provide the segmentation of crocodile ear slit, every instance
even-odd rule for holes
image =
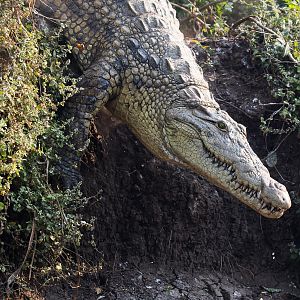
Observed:
[[[208,116],[210,117],[211,115],[206,107],[198,103],[197,106],[195,106],[192,112],[193,115],[199,118],[204,118],[202,117]]]

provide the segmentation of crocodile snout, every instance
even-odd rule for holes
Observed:
[[[290,208],[291,206],[291,200],[285,186],[281,184],[272,178],[270,177],[262,176],[262,191],[261,195],[264,200],[281,209],[286,210]]]

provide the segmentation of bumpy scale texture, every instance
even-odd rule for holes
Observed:
[[[190,49],[186,45],[173,9],[167,0],[125,0],[115,1],[109,0],[75,1],[48,0],[36,2],[36,6],[42,13],[51,18],[65,24],[65,34],[72,46],[78,62],[83,72],[79,86],[85,89],[66,105],[66,116],[75,118],[71,127],[77,131],[76,149],[84,149],[88,138],[89,124],[93,116],[106,104],[115,116],[126,122],[129,126],[148,148],[157,155],[164,158],[164,153],[152,146],[161,142],[160,129],[164,121],[166,108],[177,101],[180,103],[183,99],[190,101],[195,99],[208,106],[218,107],[217,103],[211,97],[201,69],[197,64]],[[73,159],[75,168],[78,161],[72,153],[70,158],[66,157],[66,172]]]
[[[90,121],[104,105],[112,114],[125,122],[145,146],[158,157],[191,169],[203,176],[216,185],[226,190],[263,215],[274,218],[280,217],[290,206],[290,199],[284,186],[272,179],[264,166],[248,144],[244,126],[236,123],[226,112],[221,110],[210,93],[201,69],[197,64],[190,49],[186,45],[173,9],[167,0],[92,0],[88,1],[76,0],[45,0],[36,2],[37,9],[49,19],[65,24],[65,35],[73,47],[73,51],[83,73],[79,83],[80,91],[65,104],[64,117],[73,119],[69,129],[74,135],[74,148],[65,149],[61,164],[61,169],[67,187],[75,184],[79,179],[78,169],[80,157],[88,142]]]

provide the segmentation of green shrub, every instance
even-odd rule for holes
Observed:
[[[246,26],[247,37],[250,41],[254,56],[259,59],[262,67],[264,68],[265,74],[270,86],[272,95],[277,99],[279,104],[267,119],[262,119],[261,129],[266,133],[282,134],[287,133],[300,127],[300,43],[299,39],[300,33],[300,0],[286,0],[282,1],[266,0],[257,3],[252,9],[256,16],[253,23]]]
[[[185,22],[188,22],[189,28],[191,24],[196,35],[214,38],[218,37],[223,36],[228,33],[229,29],[228,21],[228,17],[232,12],[233,7],[236,0],[232,1],[217,1],[197,0],[193,1],[181,0],[174,0],[170,2],[172,2],[177,10],[179,18]]]
[[[22,1],[1,0],[0,5],[0,161],[0,219],[0,274],[11,289],[15,282],[21,283],[26,274],[26,280],[35,277],[61,274],[70,266],[72,251],[66,249],[75,249],[80,242],[81,236],[81,229],[88,228],[89,224],[83,221],[77,210],[85,204],[85,200],[82,196],[78,187],[73,190],[61,191],[52,181],[55,170],[53,166],[58,157],[58,149],[64,146],[69,141],[64,132],[65,124],[59,124],[55,117],[58,106],[63,104],[65,100],[76,92],[76,80],[69,76],[68,69],[69,62],[67,57],[72,48],[60,43],[60,29],[50,34],[45,35],[36,25],[32,18],[30,8],[24,6]]]
[[[70,49],[65,46],[60,46],[58,42],[59,34],[46,38],[44,34],[35,28],[34,22],[30,21],[31,12],[29,8],[25,8],[21,1],[9,1],[5,0],[0,2],[0,123],[0,195],[4,195],[9,191],[12,180],[19,175],[23,161],[30,151],[36,151],[37,138],[48,129],[57,105],[53,100],[56,95],[63,102],[74,90],[74,86],[67,84],[71,79],[63,75],[65,67],[62,63]]]
[[[9,241],[9,249],[6,249],[8,244],[2,244],[2,257],[7,261],[19,263],[18,259],[12,259],[11,250],[18,250],[25,256],[24,249],[30,248],[30,255],[36,255],[37,265],[31,266],[31,268],[42,267],[54,267],[60,258],[65,246],[70,244],[79,245],[81,236],[80,228],[85,224],[78,213],[78,209],[82,207],[86,202],[82,196],[80,190],[80,186],[72,190],[62,191],[50,183],[51,176],[55,175],[55,170],[52,163],[56,160],[56,155],[59,145],[65,145],[66,139],[64,136],[63,125],[58,126],[56,122],[52,122],[43,136],[39,137],[38,142],[40,151],[34,151],[29,154],[23,164],[18,180],[14,180],[13,190],[6,196],[8,208],[2,214],[2,220],[6,220],[3,235],[5,241]],[[34,243],[37,250],[38,254],[33,253],[33,247],[29,245],[29,237],[33,229]]]

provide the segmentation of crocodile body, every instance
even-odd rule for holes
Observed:
[[[235,122],[225,111],[222,111],[210,92],[201,69],[197,64],[191,51],[186,44],[173,8],[167,0],[92,0],[88,1],[78,0],[69,1],[55,0],[36,1],[36,8],[47,17],[65,24],[65,35],[72,46],[74,54],[83,74],[79,82],[80,92],[68,101],[65,108],[65,118],[73,117],[73,121],[70,130],[75,131],[74,142],[77,153],[69,149],[62,161],[62,169],[71,186],[73,178],[77,177],[80,155],[87,145],[91,120],[104,106],[116,117],[124,121],[146,147],[159,158],[193,170],[211,182],[232,194],[244,203],[266,217],[279,218],[290,205],[290,199],[285,187],[270,177],[269,173],[247,142],[245,127]]]

